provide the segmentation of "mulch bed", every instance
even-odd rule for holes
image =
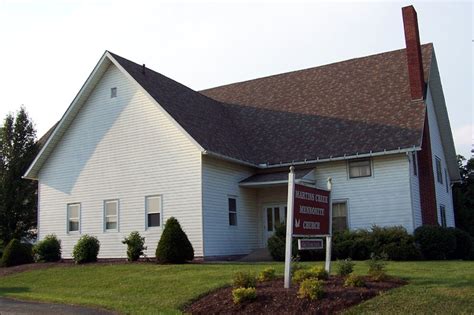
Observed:
[[[246,314],[283,314],[281,313],[294,314],[308,313],[315,314],[329,314],[336,313],[374,297],[380,293],[407,284],[403,280],[392,278],[382,282],[374,282],[365,276],[366,286],[361,288],[343,287],[344,278],[336,276],[332,276],[324,283],[324,297],[320,300],[301,299],[297,297],[298,285],[292,285],[290,289],[283,289],[283,279],[279,279],[256,284],[257,298],[254,302],[248,302],[237,305],[232,302],[232,287],[221,288],[199,299],[188,306],[183,310],[187,313],[202,314],[233,314],[237,313]]]

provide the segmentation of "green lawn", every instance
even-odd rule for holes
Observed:
[[[268,266],[274,266],[281,275],[284,265],[279,263],[244,264],[231,263],[216,264],[168,265],[141,264],[99,265],[64,267],[58,267],[15,274],[0,278],[0,296],[75,304],[98,306],[118,311],[122,313],[145,314],[162,312],[169,313],[178,313],[184,304],[211,290],[230,283],[234,271],[252,270],[257,272]],[[433,313],[456,314],[463,313],[470,314],[474,313],[474,262],[389,262],[388,267],[389,274],[407,279],[410,283],[403,287],[395,289],[350,309],[347,313],[383,313],[387,314],[400,313]],[[356,262],[356,272],[366,273],[367,267],[364,262]]]

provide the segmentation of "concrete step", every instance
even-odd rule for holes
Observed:
[[[239,261],[244,262],[258,262],[269,261],[273,261],[273,260],[268,249],[266,248],[260,248],[254,250],[250,253],[239,260]]]

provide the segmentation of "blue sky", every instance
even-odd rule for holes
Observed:
[[[401,48],[405,46],[401,13],[401,6],[413,4],[418,13],[421,42],[434,42],[453,133],[458,153],[468,156],[472,144],[473,132],[473,8],[470,1],[413,1],[353,2],[349,1],[329,2],[266,1],[257,3],[248,1],[235,2],[87,1],[60,1],[0,0],[0,36],[2,43],[0,51],[0,117],[17,109],[23,103],[34,120],[40,136],[60,118],[105,50],[109,50],[160,72],[196,90],[298,69],[306,68]]]

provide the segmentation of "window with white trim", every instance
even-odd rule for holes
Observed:
[[[445,206],[444,205],[440,205],[440,209],[441,225],[443,227],[447,227],[446,212]]]
[[[106,200],[108,201],[104,201],[104,230],[107,231],[118,231],[118,223],[119,205],[119,201],[117,200]]]
[[[111,90],[111,98],[116,98],[117,96],[117,89],[116,87],[112,87]]]
[[[417,176],[418,174],[418,168],[417,157],[417,153],[415,152],[413,152],[412,157],[413,173],[414,176]]]
[[[347,229],[348,229],[347,203],[345,201],[343,202],[334,202],[332,205],[332,231],[334,232],[343,231]]]
[[[153,227],[157,227],[161,226],[162,198],[161,196],[149,196],[147,197],[146,198],[146,224],[147,228]]]
[[[446,193],[449,193],[449,183],[447,171],[448,170],[444,169],[445,180],[446,188]]]
[[[231,226],[237,226],[237,215],[236,198],[230,197],[228,199],[228,206],[229,224]]]
[[[348,163],[349,174],[349,178],[369,177],[372,175],[371,172],[371,160],[369,159],[359,159],[355,160],[350,160]]]
[[[441,163],[441,159],[437,157],[435,157],[436,172],[437,176],[437,181],[441,184],[443,184],[443,179]]]
[[[81,206],[80,203],[74,203],[72,204],[68,204],[67,207],[67,229],[68,233],[73,232],[79,232],[80,228],[80,210]]]

